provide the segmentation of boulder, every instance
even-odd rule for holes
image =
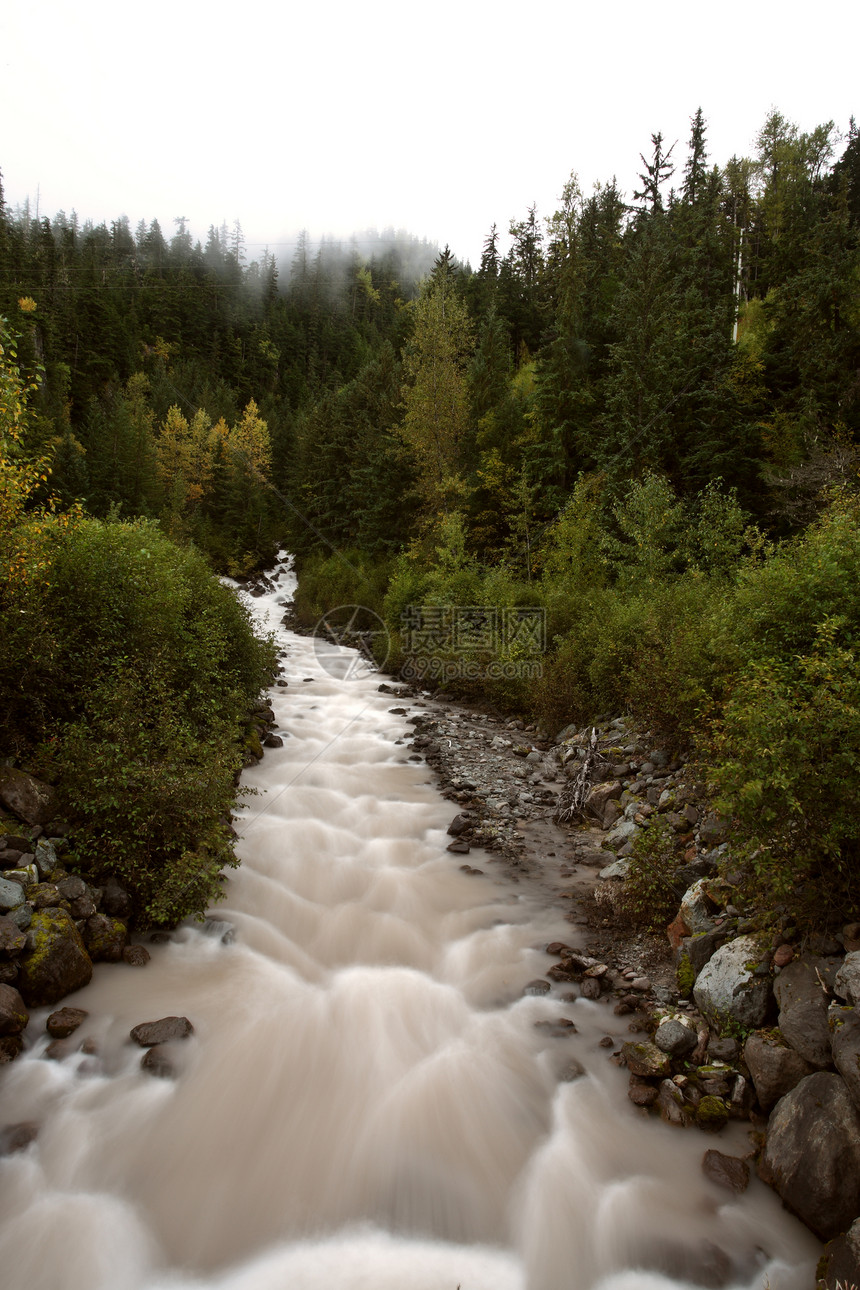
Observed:
[[[698,975],[693,991],[694,1000],[703,1015],[722,1029],[728,1027],[748,1030],[761,1026],[765,1018],[771,991],[770,976],[761,973],[761,965],[766,959],[766,948],[761,940],[749,935],[732,940],[717,950]]]
[[[53,843],[46,839],[40,838],[36,845],[34,857],[35,864],[40,876],[45,879],[59,867],[59,859]]]
[[[600,820],[604,815],[606,807],[610,800],[616,800],[621,798],[623,789],[621,783],[616,779],[594,786],[590,791],[585,802],[585,811],[594,818]]]
[[[750,1073],[758,1100],[763,1110],[767,1112],[802,1080],[814,1072],[815,1068],[796,1052],[785,1045],[779,1036],[772,1033],[753,1034],[747,1039],[744,1049],[744,1058]]]
[[[817,1285],[823,1290],[843,1290],[847,1287],[860,1285],[860,1218],[858,1218],[845,1233],[838,1237],[827,1246],[817,1269]]]
[[[127,939],[127,928],[122,921],[104,914],[96,914],[87,919],[84,934],[84,939],[88,953],[93,961],[118,962],[122,960],[123,952]]]
[[[691,934],[698,935],[712,931],[714,927],[714,915],[716,911],[708,896],[707,889],[708,879],[698,879],[683,895],[680,906],[680,916]]]
[[[150,955],[147,949],[143,945],[136,944],[134,945],[125,945],[122,956],[125,963],[132,966],[139,967],[145,966],[150,960]]]
[[[175,1078],[176,1070],[168,1049],[160,1045],[155,1045],[147,1049],[141,1059],[140,1066],[143,1071],[152,1076],[160,1078]]]
[[[194,1031],[193,1025],[187,1017],[169,1016],[153,1022],[141,1023],[133,1028],[130,1033],[130,1037],[142,1047],[153,1047],[167,1042],[171,1040],[188,1038]]]
[[[841,1077],[827,1072],[817,1072],[805,1078],[777,1104],[769,1123],[765,1148],[759,1164],[759,1176],[777,1191],[786,1207],[794,1213],[822,1240],[830,1240],[849,1228],[860,1209],[860,1116]]]
[[[46,824],[56,812],[56,792],[52,787],[40,781],[30,774],[11,767],[0,766],[0,802],[20,819],[32,826]]]
[[[860,1110],[860,1017],[854,1009],[837,1010],[831,1018],[833,1026],[832,1039],[832,1057],[837,1070],[844,1080],[849,1093],[856,1107]]]
[[[0,911],[7,913],[24,903],[25,897],[24,890],[20,884],[5,878],[0,878]]]
[[[18,1035],[25,1029],[29,1021],[29,1012],[19,991],[9,984],[0,984],[0,1036],[13,1035]]]
[[[70,993],[89,983],[92,976],[92,963],[73,920],[64,909],[50,908],[35,912],[27,935],[28,949],[21,957],[20,964],[19,987],[25,1002],[32,1007],[51,1005]]]
[[[836,975],[834,985],[834,992],[852,1006],[856,1006],[860,999],[860,951],[852,951],[846,955]]]
[[[837,972],[835,960],[805,955],[787,965],[774,980],[774,991],[780,1009],[778,1023],[783,1039],[810,1064],[820,1069],[828,1067],[831,1063],[831,1040],[827,1015],[829,1001],[824,985],[832,985]]]

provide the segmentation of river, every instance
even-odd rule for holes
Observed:
[[[714,1285],[775,1290],[812,1290],[818,1245],[757,1179],[740,1199],[708,1182],[700,1167],[707,1146],[744,1153],[749,1141],[739,1125],[714,1141],[694,1130],[673,1130],[637,1111],[626,1098],[626,1074],[609,1063],[601,1037],[627,1038],[624,1022],[600,1003],[521,994],[549,963],[542,946],[571,930],[526,883],[513,885],[472,854],[485,877],[466,876],[445,848],[453,807],[439,795],[426,765],[408,759],[405,722],[373,676],[352,675],[350,653],[321,669],[311,642],[279,626],[295,580],[282,562],[275,593],[254,601],[255,613],[278,634],[287,685],[270,691],[283,745],[242,776],[250,795],[238,814],[240,869],[231,872],[216,917],[235,926],[235,940],[223,944],[218,927],[183,926],[142,968],[98,964],[91,985],[63,1002],[89,1009],[80,1035],[94,1039],[99,1055],[45,1061],[44,1010],[32,1014],[29,1050],[2,1073],[2,1123],[37,1119],[40,1135],[27,1151],[0,1161],[0,1283],[8,1290],[485,1290],[662,1290]],[[191,1018],[196,1034],[177,1048],[181,1067],[176,1081],[145,1076],[127,1032],[137,1023],[176,1013]],[[536,1024],[565,1015],[577,1032],[560,1038]],[[568,1080],[572,1061],[586,1073]]]

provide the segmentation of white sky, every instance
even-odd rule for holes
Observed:
[[[652,3],[545,0],[530,7],[505,0],[442,0],[424,7],[393,0],[224,3],[220,0],[82,0],[6,0],[0,11],[0,166],[9,205],[39,198],[41,215],[75,209],[83,219],[158,219],[169,238],[175,216],[185,215],[202,241],[209,225],[241,220],[250,259],[266,244],[287,264],[297,229],[337,233],[393,225],[444,244],[477,267],[484,238],[494,221],[502,232],[535,201],[540,217],[550,214],[572,169],[585,189],[616,174],[622,189],[632,192],[653,131],[675,141],[679,175],[695,108],[704,108],[712,163],[753,152],[753,138],[773,105],[805,131],[830,118],[845,132],[851,112],[860,117],[860,2],[839,0],[812,5],[789,0],[726,0],[706,7],[695,0],[656,0]]]

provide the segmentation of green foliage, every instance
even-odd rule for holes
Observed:
[[[98,876],[116,872],[133,893],[140,917],[167,922],[201,910],[218,895],[217,873],[230,854],[226,827],[242,757],[241,726],[275,665],[274,646],[255,637],[246,611],[194,550],[176,547],[151,520],[129,524],[82,519],[70,526],[59,516],[41,521],[39,574],[0,601],[5,631],[0,659],[1,735],[5,746],[50,768],[77,828],[78,863]]]
[[[654,815],[636,837],[629,865],[628,875],[613,901],[614,913],[630,922],[656,932],[662,932],[676,913],[683,886],[677,879],[678,858],[674,832],[663,815]]]
[[[860,669],[855,636],[843,618],[824,618],[810,651],[792,656],[753,658],[737,677],[711,742],[714,781],[719,793],[718,807],[734,819],[734,851],[746,860],[753,892],[797,906],[806,918],[827,916],[831,909],[846,916],[858,910],[856,884],[860,847],[860,817],[857,810],[856,788],[860,762]]]

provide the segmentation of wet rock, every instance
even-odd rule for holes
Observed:
[[[149,1048],[147,1052],[142,1056],[140,1064],[141,1070],[154,1077],[171,1079],[176,1077],[176,1069],[167,1048],[158,1044]]]
[[[447,851],[455,854],[469,854],[471,849],[470,844],[464,839],[455,839],[446,848]]]
[[[543,979],[535,979],[527,984],[523,990],[523,996],[534,995],[536,996],[548,994],[551,988],[550,983]]]
[[[52,787],[40,781],[30,774],[11,767],[0,766],[0,802],[20,819],[31,825],[45,825],[56,813],[56,792]]]
[[[187,1038],[194,1033],[194,1028],[189,1019],[185,1017],[169,1016],[153,1022],[141,1023],[133,1028],[130,1032],[131,1039],[142,1047],[153,1047],[174,1040]]]
[[[599,978],[587,977],[581,981],[580,989],[582,997],[593,1001],[599,999],[601,992],[601,986]]]
[[[262,741],[263,747],[271,749],[281,748],[284,744],[283,738],[274,734],[268,734]]]
[[[622,1052],[628,1068],[633,1074],[647,1078],[656,1078],[669,1075],[671,1071],[671,1062],[669,1056],[654,1044],[648,1041],[636,1042],[628,1041],[623,1044]]]
[[[758,1100],[763,1110],[767,1111],[816,1069],[797,1053],[785,1045],[779,1036],[768,1032],[752,1035],[747,1039],[744,1049],[744,1059],[749,1070]]]
[[[37,1137],[39,1129],[38,1123],[34,1121],[24,1121],[13,1124],[5,1125],[0,1130],[0,1156],[4,1156],[25,1150]]]
[[[143,945],[126,945],[123,949],[122,959],[126,964],[137,967],[145,966],[150,960],[150,955],[148,951]]]
[[[473,826],[474,820],[472,816],[462,813],[456,816],[449,826],[447,830],[448,835],[457,838]]]
[[[769,976],[759,976],[756,970],[765,958],[765,949],[760,940],[753,936],[742,936],[722,946],[707,963],[697,977],[693,991],[694,1000],[703,1015],[723,1030],[727,1025],[747,1030],[761,1026],[765,1019],[771,988]]]
[[[72,1034],[83,1022],[89,1014],[85,1009],[72,1007],[65,1007],[49,1015],[46,1024],[46,1030],[53,1039],[63,1039]]]
[[[750,1173],[748,1163],[740,1158],[724,1154],[712,1149],[705,1152],[702,1163],[703,1172],[713,1182],[738,1194],[744,1192],[749,1184]]]
[[[628,1097],[637,1107],[650,1108],[657,1102],[659,1091],[657,1087],[645,1080],[635,1076],[631,1076],[628,1092]]]
[[[29,1021],[29,1012],[19,991],[13,986],[9,984],[0,984],[0,1036],[20,1034],[26,1027]]]
[[[87,920],[84,938],[87,949],[93,961],[116,962],[121,961],[127,938],[127,928],[119,918],[111,917],[106,914],[95,914]]]
[[[817,1285],[823,1290],[842,1290],[860,1284],[860,1218],[858,1218],[846,1232],[827,1245],[817,1270]]]
[[[777,1191],[785,1205],[823,1240],[831,1240],[849,1227],[860,1209],[860,1116],[841,1077],[827,1072],[817,1072],[804,1079],[777,1104],[769,1123],[765,1148],[759,1164],[759,1176]]]
[[[576,1059],[571,1059],[563,1066],[558,1075],[559,1082],[572,1082],[585,1075],[585,1068]]]
[[[30,1008],[54,1004],[68,994],[89,983],[92,976],[92,963],[73,920],[64,909],[52,908],[35,912],[27,935],[28,949],[21,957],[19,972],[19,987],[23,998]]]
[[[654,1039],[655,1046],[672,1058],[682,1057],[690,1053],[696,1046],[697,1040],[696,1031],[679,1020],[671,1019],[661,1023],[655,1032]]]
[[[0,1036],[0,1065],[6,1064],[14,1060],[20,1053],[23,1049],[23,1038],[19,1035],[7,1035],[5,1036]]]

